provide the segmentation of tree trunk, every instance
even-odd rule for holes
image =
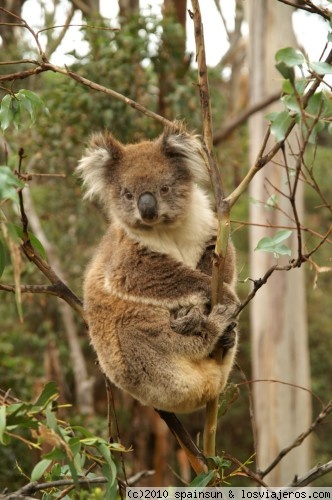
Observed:
[[[131,16],[139,13],[139,0],[119,0],[119,17],[122,19],[127,19]]]
[[[311,394],[293,386],[310,387],[310,375],[308,346],[304,270],[300,268],[286,272],[275,272],[264,287],[259,291],[251,305],[252,359],[254,380],[274,380],[294,385],[285,385],[275,382],[254,382],[253,388],[255,421],[257,430],[257,460],[259,469],[264,470],[284,447],[290,445],[296,437],[311,424]],[[291,21],[292,10],[283,4],[264,0],[251,0],[249,7],[250,45],[250,101],[252,106],[272,92],[281,88],[281,78],[274,66],[275,62],[274,55],[277,50],[286,46],[296,46]],[[292,214],[289,201],[277,192],[287,190],[287,177],[282,153],[269,164],[251,181],[250,196],[260,202],[266,202],[271,194],[277,194],[280,210],[269,211],[261,204],[250,204],[250,220],[252,224],[268,224],[274,226],[296,226],[284,213]],[[307,439],[300,447],[293,449],[268,476],[267,480],[270,485],[281,486],[292,480],[295,474],[302,475],[310,466],[310,443]],[[272,254],[253,250],[262,237],[274,234],[276,230],[252,225],[250,229],[250,274],[253,279],[259,279],[276,261]],[[280,110],[277,106],[256,114],[250,121],[250,165],[254,162],[262,143],[267,126],[266,112]],[[295,134],[284,144],[288,167],[294,166],[294,160],[290,152],[300,149]],[[303,212],[303,193],[299,182],[296,204],[300,217]],[[293,257],[297,255],[297,238],[294,230],[291,243]]]

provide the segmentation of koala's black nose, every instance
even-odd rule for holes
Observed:
[[[152,193],[146,192],[139,196],[138,203],[138,208],[142,218],[143,219],[151,221],[155,219],[157,216],[157,202],[155,198]]]

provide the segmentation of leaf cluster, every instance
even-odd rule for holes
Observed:
[[[34,403],[14,402],[10,404],[3,404],[0,408],[0,443],[6,447],[14,440],[20,440],[30,450],[39,450],[41,459],[36,463],[29,476],[30,483],[44,479],[43,489],[44,493],[43,499],[57,498],[61,490],[56,481],[67,479],[67,485],[71,485],[75,488],[74,497],[80,488],[80,479],[89,479],[92,485],[96,477],[102,478],[105,485],[105,495],[109,498],[114,498],[117,489],[116,466],[114,452],[125,451],[123,447],[116,443],[110,443],[81,426],[73,426],[57,418],[57,412],[62,408],[57,404],[58,394],[54,382],[47,383]],[[43,453],[44,449],[51,450]],[[71,494],[69,493],[67,498],[71,498]],[[97,476],[96,471],[101,471]]]

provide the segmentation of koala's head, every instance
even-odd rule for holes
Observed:
[[[96,197],[103,203],[110,214],[129,227],[146,229],[159,225],[178,224],[191,208],[190,203],[191,197],[194,187],[197,183],[208,183],[208,176],[201,145],[197,138],[188,134],[182,130],[167,128],[160,137],[153,141],[146,141],[136,144],[123,145],[108,132],[93,135],[88,148],[80,161],[77,169],[87,189],[85,197],[91,198]]]

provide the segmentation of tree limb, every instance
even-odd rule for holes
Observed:
[[[304,487],[311,484],[312,482],[325,475],[332,471],[332,459],[330,461],[322,465],[319,464],[310,470],[302,476],[298,477],[295,477],[293,481],[287,486],[292,487],[300,488],[298,487]]]
[[[198,0],[191,0],[193,11],[190,15],[194,23],[194,27],[196,51],[196,58],[198,66],[198,83],[203,121],[203,141],[207,167],[210,175],[217,209],[218,225],[217,240],[215,250],[215,257],[212,270],[211,299],[212,306],[222,302],[225,260],[226,256],[230,232],[230,206],[224,196],[221,177],[213,151],[213,133],[210,98],[207,68],[205,54],[204,34],[199,4]],[[203,437],[204,447],[204,453],[208,456],[214,456],[217,426],[218,398],[215,398],[207,403]],[[223,349],[216,349],[212,356],[220,363],[223,355]]]
[[[259,102],[253,106],[249,107],[237,116],[230,120],[225,127],[218,132],[214,134],[213,143],[215,146],[218,145],[229,137],[235,129],[245,123],[252,115],[268,106],[280,98],[280,90]]]
[[[232,207],[239,198],[247,189],[254,176],[268,163],[269,163],[276,154],[283,146],[287,138],[296,124],[296,118],[294,115],[286,132],[283,140],[276,143],[267,154],[264,155],[264,152],[270,132],[269,127],[268,129],[261,149],[253,166],[249,170],[245,177],[229,196],[224,200]],[[315,93],[321,82],[321,76],[320,78],[316,78],[309,84],[309,88],[303,96],[301,102],[303,109],[307,107],[309,100]],[[332,61],[332,49],[324,61],[330,65]]]
[[[274,469],[283,458],[286,455],[293,449],[301,445],[302,443],[316,428],[332,411],[332,399],[320,413],[315,420],[306,431],[302,433],[296,438],[292,444],[284,448],[280,451],[278,455],[266,469],[259,474],[262,478],[268,474],[272,469]]]

